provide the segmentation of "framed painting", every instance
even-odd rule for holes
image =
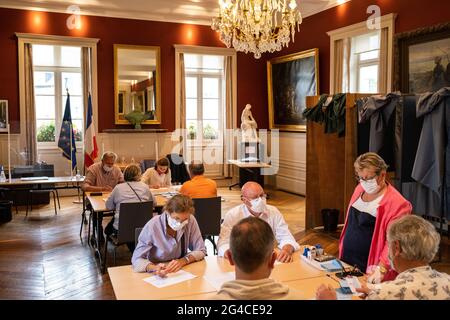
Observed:
[[[306,132],[306,120],[301,116],[306,106],[306,96],[319,95],[319,65],[318,60],[319,50],[313,49],[272,59],[267,62],[268,84],[268,101],[270,129],[279,129],[282,131],[295,131]]]
[[[436,91],[444,87],[450,86],[450,23],[446,23],[399,34],[395,37],[395,58],[397,67],[395,70],[395,90],[399,90],[404,93],[411,93],[418,94],[426,92]]]
[[[7,127],[8,121],[8,100],[0,100],[0,132],[6,132],[8,131]]]

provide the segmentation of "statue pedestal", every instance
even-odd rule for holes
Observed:
[[[262,162],[264,159],[264,145],[262,144],[258,141],[245,141],[240,143],[238,153],[238,159],[243,162]]]

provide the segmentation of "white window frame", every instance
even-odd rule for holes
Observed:
[[[20,144],[25,145],[26,140],[24,127],[26,126],[25,111],[25,93],[24,74],[25,70],[24,61],[24,47],[26,43],[38,45],[74,46],[85,47],[91,48],[92,52],[92,73],[91,94],[94,117],[93,121],[96,128],[98,128],[98,95],[97,72],[97,44],[100,40],[96,38],[70,37],[64,36],[47,35],[24,33],[16,33],[18,40],[18,53],[19,75],[19,93],[20,115]],[[57,142],[51,146],[43,146],[35,142],[40,150],[48,149],[49,150],[59,150]],[[83,125],[83,137],[84,135],[84,123]],[[78,147],[77,143],[77,154],[79,151]],[[59,132],[59,128],[55,128],[58,132]],[[56,140],[59,138],[56,135]],[[84,146],[80,145],[81,149]]]
[[[192,140],[190,139],[186,139],[187,146],[202,146],[206,145],[211,146],[223,146],[223,135],[225,116],[225,101],[223,100],[223,96],[224,70],[220,74],[216,73],[208,73],[200,71],[185,71],[185,77],[192,77],[196,78],[197,82],[197,130],[198,130],[196,139]],[[218,84],[219,88],[218,92],[219,108],[219,119],[218,117],[219,125],[219,135],[217,139],[204,139],[203,135],[203,81],[204,78],[214,78],[218,79]]]
[[[361,68],[365,67],[374,66],[378,66],[378,73],[380,70],[380,54],[378,54],[378,58],[374,59],[370,59],[362,61],[361,60],[361,53],[357,54],[357,55],[355,75],[356,87],[356,92],[361,93],[368,93],[366,92],[362,92],[360,86],[360,72]],[[377,91],[379,91],[379,84],[377,79]],[[376,50],[370,50],[373,51],[379,51],[379,49],[374,49]]]
[[[55,99],[55,142],[37,142],[37,148],[42,149],[57,148],[61,128],[62,120],[65,108],[65,102],[62,101],[63,94],[62,87],[62,73],[78,73],[82,76],[82,69],[80,64],[80,67],[44,66],[39,66],[33,65],[34,72],[53,72],[55,76],[54,75],[54,80],[55,94],[53,95]],[[61,60],[61,46],[55,45],[53,47],[55,60],[58,64]],[[83,125],[82,130],[83,132],[81,141],[76,141],[76,149],[82,148],[84,141],[84,134]],[[83,114],[82,124],[86,123],[85,115]],[[76,47],[80,48],[80,56],[81,54],[81,47],[77,46]],[[56,46],[60,48],[59,50],[56,50]],[[82,98],[84,102],[84,97],[81,95]],[[83,110],[85,107],[83,104]],[[38,128],[36,125],[36,131]],[[36,134],[37,137],[37,131]]]
[[[374,32],[374,30],[368,29],[366,20],[365,21],[327,32],[330,38],[330,86],[329,90],[332,94],[334,90],[334,81],[335,59],[334,55],[335,49],[335,42],[339,40],[343,40]],[[380,29],[388,28],[387,59],[388,59],[387,68],[387,86],[389,92],[391,90],[393,81],[393,39],[395,32],[395,20],[398,14],[394,13],[391,13],[380,17]]]

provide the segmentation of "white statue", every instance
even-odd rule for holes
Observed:
[[[251,105],[247,104],[242,113],[241,118],[242,142],[256,142],[258,141],[257,130],[256,132],[257,127],[257,123],[253,117],[250,108],[251,110]]]

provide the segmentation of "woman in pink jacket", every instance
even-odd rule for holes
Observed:
[[[388,250],[386,234],[389,224],[394,220],[404,215],[412,213],[412,206],[393,186],[386,182],[386,172],[387,166],[385,162],[378,154],[369,152],[359,156],[354,163],[356,176],[359,183],[352,196],[347,213],[344,227],[341,234],[339,246],[340,259],[353,266],[357,266],[361,271],[371,274],[378,269],[381,275],[381,281],[391,280],[396,277],[396,272],[391,268],[388,257]]]

